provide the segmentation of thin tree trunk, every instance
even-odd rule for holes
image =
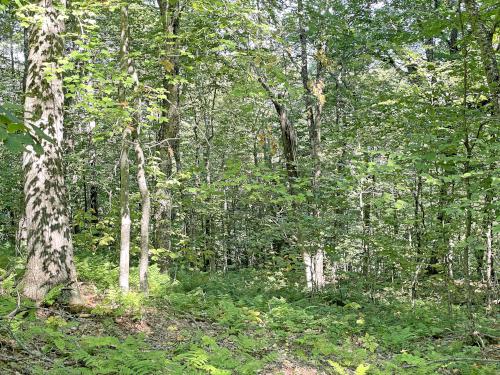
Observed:
[[[470,243],[472,232],[472,190],[469,177],[466,177],[464,182],[465,184],[467,203],[466,210],[464,243],[465,243],[463,255],[463,269],[467,294],[466,300],[469,313],[471,319],[470,323],[473,323],[472,318],[472,289],[469,265]],[[470,164],[471,154],[471,150],[468,142],[468,138],[466,138],[465,145],[467,152],[467,160],[464,167],[464,174],[470,173],[471,169]]]
[[[130,138],[133,138],[134,147],[137,161],[137,180],[141,197],[141,226],[140,245],[141,251],[139,265],[139,278],[140,288],[144,293],[148,292],[149,239],[149,229],[151,206],[149,190],[145,171],[146,159],[140,141],[140,112],[141,102],[138,96],[139,78],[132,59],[130,56],[130,33],[128,19],[128,7],[124,6],[121,9],[121,47],[122,69],[133,81],[133,101],[134,105],[131,125],[127,124],[124,133],[123,149],[121,171],[122,177],[122,226],[123,242],[120,257],[120,286],[124,292],[129,290],[129,266],[130,234],[131,224],[129,202],[129,162],[128,157]],[[122,91],[122,103],[127,100],[125,90]]]
[[[98,176],[97,173],[97,151],[93,136],[94,131],[96,126],[96,121],[92,117],[88,124],[87,129],[88,150],[89,154],[88,161],[88,168],[90,172],[89,191],[89,206],[92,217],[92,223],[97,224],[99,220]],[[88,85],[93,96],[95,93],[94,86],[92,76],[88,81]]]
[[[494,282],[493,275],[494,260],[493,251],[493,224],[490,220],[486,229],[486,256],[487,268],[486,272],[487,292],[487,307],[490,311],[491,308],[494,290],[493,286]]]
[[[422,252],[421,218],[420,214],[421,202],[420,202],[422,191],[422,178],[417,170],[416,184],[416,188],[414,194],[414,219],[413,230],[414,246],[416,250],[416,255],[417,263],[412,282],[411,287],[411,294],[412,302],[414,302],[417,296],[417,289],[419,276],[422,268],[425,262]]]
[[[99,209],[98,192],[97,159],[97,153],[93,138],[93,131],[96,125],[95,119],[89,122],[88,131],[88,144],[89,154],[88,167],[90,170],[89,193],[89,206],[92,217],[92,221],[95,225],[99,220]]]
[[[129,288],[129,273],[130,251],[130,242],[131,222],[129,196],[129,151],[131,139],[131,130],[128,125],[123,131],[123,135],[120,162],[120,195],[121,217],[120,257],[119,266],[119,285],[123,292],[128,292]]]
[[[141,237],[140,241],[141,247],[141,252],[139,266],[139,276],[140,288],[144,293],[148,293],[148,277],[149,255],[149,229],[151,205],[145,170],[145,157],[142,148],[138,139],[135,141],[135,149],[137,160],[138,169],[137,173],[137,177],[141,198],[142,213],[141,218]]]
[[[25,110],[25,124],[33,132],[33,126],[40,128],[51,140],[40,139],[44,151],[40,155],[29,146],[23,157],[23,167],[25,175],[24,193],[25,193],[28,259],[23,282],[23,294],[27,297],[40,302],[50,288],[58,284],[67,283],[71,292],[70,303],[81,303],[78,290],[75,266],[73,260],[73,247],[67,205],[67,195],[64,179],[62,146],[64,137],[63,132],[64,101],[63,84],[58,62],[63,53],[63,40],[61,35],[64,30],[64,23],[59,8],[66,5],[65,1],[42,0],[37,2],[39,12],[29,31],[29,55],[27,63]],[[50,81],[46,75],[50,73]]]
[[[489,311],[491,308],[493,293],[493,258],[494,260],[493,251],[493,224],[494,218],[492,207],[492,203],[493,199],[491,191],[487,191],[485,198],[484,217],[484,221],[483,226],[486,239],[485,244],[485,254],[486,266],[485,279],[487,286],[487,307]],[[492,189],[491,184],[488,189]],[[492,171],[494,166],[492,164]]]
[[[25,27],[23,30],[23,45],[24,63],[24,67],[22,80],[21,85],[22,83],[22,91],[24,95],[26,92],[26,88],[28,72],[29,66],[28,67],[29,55],[30,46],[29,43],[29,29]]]
[[[304,98],[309,134],[310,154],[312,163],[311,180],[311,187],[313,192],[312,213],[313,217],[319,219],[321,215],[319,204],[319,181],[321,174],[321,162],[320,158],[321,138],[321,132],[320,132],[322,108],[324,103],[323,94],[323,84],[321,77],[322,64],[318,60],[318,65],[317,78],[316,82],[309,82],[309,77],[308,58],[307,53],[308,45],[306,32],[304,24],[304,6],[302,0],[298,0],[297,4],[299,27],[299,33],[301,56],[301,76],[304,93]],[[318,290],[322,289],[325,284],[324,269],[324,252],[322,240],[318,235],[318,240],[316,243],[319,248],[312,250],[312,256],[307,250],[304,255],[304,260],[311,256],[311,262],[305,262],[306,270],[306,277],[311,271],[308,265],[312,264],[312,279],[313,289]],[[313,84],[315,91],[313,94]],[[316,106],[314,96],[316,96]]]
[[[164,49],[162,55],[162,63],[165,73],[163,84],[165,91],[166,99],[162,102],[163,115],[166,119],[161,122],[160,129],[158,135],[159,149],[164,159],[164,168],[168,176],[172,173],[174,165],[177,172],[181,169],[181,163],[179,149],[179,139],[180,121],[179,106],[180,92],[179,75],[180,67],[178,55],[179,42],[177,37],[179,33],[181,14],[181,0],[157,0],[165,39]]]
[[[366,198],[367,193],[364,192],[364,187],[362,184],[359,201],[360,201],[360,207],[361,219],[363,228],[362,249],[363,259],[362,272],[365,277],[369,277],[370,271],[370,265],[371,259],[369,238],[371,230],[370,231],[371,219],[371,206],[369,202]]]
[[[172,174],[179,171],[181,167],[181,162],[179,146],[180,115],[179,111],[180,93],[180,86],[178,79],[180,68],[178,53],[179,46],[178,38],[181,15],[181,0],[157,0],[165,41],[161,57],[161,62],[164,68],[164,74],[163,85],[166,97],[162,102],[162,119],[157,136],[158,146],[158,151],[160,155],[160,167],[166,179],[172,178]],[[157,247],[167,250],[171,250],[171,231],[174,214],[172,204],[172,194],[167,188],[158,188],[159,205],[155,217],[155,241]]]
[[[283,96],[279,94],[276,96],[269,86],[262,77],[258,77],[258,79],[264,89],[268,94],[274,106],[279,119],[286,169],[288,175],[290,192],[292,195],[294,190],[293,187],[294,183],[298,177],[297,156],[297,136],[296,131],[292,123],[289,119],[285,106],[280,102],[283,100]]]
[[[466,301],[469,320],[469,333],[474,332],[474,321],[472,309],[472,304],[473,292],[470,277],[469,261],[470,249],[470,242],[472,231],[472,189],[470,181],[470,177],[473,146],[470,141],[469,128],[469,124],[467,114],[467,100],[469,84],[468,51],[467,45],[464,45],[462,50],[463,80],[462,116],[462,129],[464,133],[463,145],[466,152],[466,157],[463,170],[464,174],[464,182],[467,202],[466,203],[465,233],[463,255],[463,276],[465,280],[466,292]],[[460,18],[462,35],[465,36],[465,29],[461,13]]]
[[[120,194],[121,216],[121,232],[120,251],[119,274],[119,286],[123,292],[129,292],[130,244],[131,221],[129,195],[129,163],[129,151],[133,130],[130,123],[125,123],[123,131],[122,146],[120,160]],[[128,75],[134,72],[129,71],[131,64],[129,53],[130,43],[128,17],[128,6],[121,6],[121,13],[120,55],[123,74]],[[127,97],[125,88],[122,86],[120,92],[120,100],[123,106],[126,106]],[[123,116],[128,117],[127,113]]]

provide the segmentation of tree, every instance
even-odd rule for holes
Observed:
[[[125,292],[129,291],[130,244],[131,222],[129,191],[129,167],[130,163],[129,158],[129,152],[133,127],[130,123],[129,114],[125,111],[125,123],[123,124],[122,139],[122,145],[120,159],[120,195],[121,217],[120,257],[119,287]],[[136,73],[132,69],[132,63],[129,54],[130,35],[128,13],[128,6],[124,5],[120,11],[121,18],[120,31],[120,56],[122,72],[125,78],[130,76],[135,86],[138,80]],[[120,95],[121,105],[127,109],[127,95],[125,85],[122,84]]]
[[[311,174],[311,187],[313,199],[311,215],[318,220],[321,216],[319,197],[320,190],[321,162],[320,156],[321,152],[321,119],[323,107],[325,103],[325,98],[323,92],[324,87],[323,76],[323,62],[320,60],[325,57],[324,45],[319,47],[317,53],[319,57],[316,62],[317,67],[315,79],[310,79],[310,75],[308,58],[308,38],[305,27],[305,12],[303,0],[298,0],[297,5],[301,68],[300,73],[304,94],[305,109],[308,127],[310,150],[310,155],[312,167]],[[306,267],[306,277],[309,289],[321,290],[325,285],[324,268],[324,244],[322,243],[321,236],[317,236],[320,240],[316,243],[317,249],[306,249],[303,254]]]
[[[500,77],[495,49],[493,43],[493,39],[498,26],[498,12],[492,14],[493,24],[489,25],[482,19],[476,0],[465,0],[465,5],[468,13],[474,36],[479,46],[481,54],[481,58],[485,73],[486,79],[490,92],[494,111],[496,115],[500,115]],[[486,1],[485,7],[489,5]],[[489,6],[494,7],[493,3]]]
[[[179,46],[180,36],[180,25],[183,8],[187,3],[183,0],[157,0],[159,8],[161,23],[161,36],[164,41],[161,46],[161,62],[164,72],[162,81],[164,99],[161,100],[162,114],[157,135],[158,148],[161,171],[166,179],[172,178],[174,172],[179,172],[181,167],[180,144],[180,93],[181,87],[179,74],[180,70]],[[172,196],[168,189],[162,188],[157,193],[159,206],[156,213],[156,246],[167,250],[171,249],[170,233],[172,229],[172,220],[174,216]]]
[[[64,46],[62,35],[64,28],[62,9],[67,3],[63,0],[34,1],[37,6],[37,12],[33,15],[29,33],[29,45],[28,68],[26,81],[25,116],[26,126],[35,134],[34,126],[41,129],[47,138],[39,140],[44,152],[39,153],[30,145],[22,158],[25,177],[24,191],[25,197],[28,259],[23,282],[23,294],[34,300],[40,301],[52,286],[63,283],[72,289],[72,301],[77,302],[79,296],[73,254],[73,247],[67,207],[67,197],[64,179],[62,146],[64,138],[64,97],[60,62]]]
[[[129,195],[129,145],[133,142],[137,161],[137,180],[141,197],[141,203],[140,244],[141,252],[139,264],[139,277],[140,287],[143,292],[148,292],[148,280],[147,276],[149,261],[149,229],[151,209],[150,195],[146,175],[146,162],[140,139],[141,103],[139,96],[139,78],[130,53],[130,35],[128,6],[121,6],[121,30],[120,39],[122,72],[124,76],[124,84],[121,89],[121,104],[124,108],[125,122],[123,132],[122,150],[120,159],[121,193],[121,231],[120,254],[120,267],[119,284],[122,291],[127,292],[129,288],[130,242],[131,221]],[[132,108],[129,108],[127,100],[126,82],[130,77],[133,89]]]

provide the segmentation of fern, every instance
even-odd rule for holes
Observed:
[[[368,374],[369,368],[370,370],[370,365],[362,364],[361,364],[356,368],[355,373],[355,375],[364,375]]]
[[[185,361],[189,365],[195,368],[199,369],[206,365],[209,357],[205,350],[195,347],[189,351],[185,353],[179,355],[175,357],[176,360]]]
[[[93,349],[91,348],[96,348],[106,346],[115,347],[119,345],[120,341],[115,337],[110,336],[100,337],[98,337],[88,336],[84,338],[82,343],[88,348]]]
[[[188,366],[198,370],[200,370],[211,375],[231,375],[231,371],[219,369],[211,364],[209,364],[209,355],[206,351],[202,349],[197,347],[193,347],[190,351],[176,356],[176,360],[184,361]]]
[[[100,367],[101,363],[101,362],[97,357],[82,349],[75,351],[72,356],[73,358],[81,363],[83,363],[86,367],[91,368],[96,368]]]
[[[45,296],[43,300],[44,305],[52,306],[61,295],[63,288],[64,290],[64,285],[58,285],[49,290],[49,291]]]
[[[341,375],[347,375],[348,373],[346,369],[337,362],[330,360],[326,361],[332,366],[336,374]]]

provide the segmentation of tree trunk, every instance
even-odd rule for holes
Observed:
[[[40,128],[51,140],[40,139],[44,152],[38,155],[30,145],[23,156],[23,167],[25,175],[24,191],[25,195],[28,258],[23,283],[23,295],[36,301],[41,301],[45,295],[55,284],[67,283],[72,293],[71,303],[80,302],[73,258],[73,247],[67,207],[67,195],[64,179],[62,146],[63,142],[63,130],[64,98],[62,76],[59,70],[59,60],[62,56],[64,43],[61,34],[64,29],[64,23],[59,8],[66,5],[65,1],[37,0],[38,12],[29,31],[29,55],[27,63],[28,68],[26,80],[25,123],[33,134],[33,126]]]
[[[364,192],[364,186],[362,183],[361,189],[359,201],[360,201],[360,209],[362,225],[363,229],[362,238],[362,253],[363,259],[362,268],[362,272],[365,277],[369,277],[370,273],[371,254],[370,247],[370,243],[369,238],[371,234],[371,205],[368,199],[367,200],[368,193]]]
[[[97,151],[93,135],[96,126],[96,122],[94,118],[89,121],[87,129],[88,149],[89,154],[88,161],[88,168],[90,171],[89,194],[89,202],[90,210],[92,217],[92,223],[97,224],[99,221],[98,178],[97,171]],[[92,78],[89,78],[88,84],[93,95],[95,93],[94,86]]]
[[[472,189],[470,179],[472,168],[471,164],[472,158],[473,144],[471,143],[469,131],[469,123],[467,113],[467,101],[469,85],[468,46],[464,45],[462,50],[463,82],[462,115],[462,129],[464,133],[463,144],[466,154],[463,168],[464,184],[466,194],[465,221],[465,232],[463,254],[463,276],[465,280],[467,309],[469,321],[469,333],[474,332],[474,320],[472,308],[473,289],[471,283],[469,264],[470,246],[472,231],[472,212],[473,208],[472,197]],[[462,35],[465,35],[465,29],[461,18],[461,23]]]
[[[159,8],[165,42],[161,56],[161,63],[164,68],[164,74],[163,85],[166,97],[162,102],[162,118],[157,136],[158,150],[161,159],[160,167],[166,179],[170,179],[173,173],[180,171],[181,163],[179,145],[180,115],[179,111],[180,87],[178,80],[180,66],[178,55],[178,37],[180,22],[181,0],[157,0]],[[161,187],[158,189],[159,203],[155,218],[155,237],[156,247],[171,250],[171,242],[170,235],[173,217],[172,202],[172,194],[167,188]]]
[[[467,296],[466,300],[469,314],[472,324],[472,296],[473,292],[472,289],[469,265],[470,248],[470,244],[472,232],[472,189],[469,177],[466,177],[464,182],[465,186],[467,202],[466,210],[464,244],[465,242],[463,253],[463,270],[465,281]],[[471,170],[470,164],[471,154],[471,150],[467,138],[465,145],[467,152],[467,160],[464,166],[464,175],[469,174]]]
[[[411,293],[412,303],[414,302],[417,296],[417,289],[419,276],[423,266],[425,262],[425,258],[422,253],[422,239],[421,216],[421,208],[422,182],[422,178],[419,171],[417,171],[416,182],[416,188],[414,194],[414,218],[413,229],[414,245],[416,252],[416,267],[413,278],[411,286]]]
[[[130,54],[130,33],[128,19],[128,7],[124,6],[121,9],[121,48],[122,70],[128,76],[132,78],[133,84],[133,114],[131,119],[126,115],[131,124],[126,124],[123,141],[121,166],[122,186],[122,244],[120,255],[120,286],[124,292],[129,290],[129,258],[131,221],[129,203],[129,152],[130,138],[133,138],[134,147],[137,161],[137,180],[141,197],[141,226],[140,245],[141,251],[139,265],[139,276],[140,288],[144,293],[148,293],[148,281],[147,277],[149,261],[149,229],[151,204],[145,169],[146,161],[139,137],[140,133],[140,116],[141,102],[138,95],[139,78]],[[126,91],[122,88],[121,97],[122,104],[127,101]]]
[[[121,218],[120,256],[119,267],[119,285],[123,292],[128,292],[129,288],[129,272],[130,250],[130,242],[131,222],[129,196],[129,150],[130,146],[131,130],[128,125],[123,132],[122,146],[120,160],[120,196]]]
[[[478,6],[475,0],[465,0],[465,5],[468,13],[474,36],[479,46],[481,54],[481,59],[484,67],[486,78],[492,99],[494,110],[497,115],[500,114],[500,76],[497,63],[495,50],[493,44],[494,29],[490,30],[480,17]]]
[[[494,290],[493,285],[494,281],[493,272],[494,267],[493,244],[493,224],[490,220],[486,229],[486,234],[487,238],[486,245],[486,254],[487,268],[486,273],[487,291],[488,289],[487,296],[487,305],[488,309],[491,309],[492,302]]]
[[[125,112],[126,122],[123,132],[122,146],[120,160],[120,194],[121,216],[121,231],[119,273],[119,286],[123,292],[129,292],[130,243],[131,221],[129,195],[129,151],[133,129],[129,121],[129,114]],[[131,69],[131,62],[129,53],[130,43],[128,16],[128,6],[121,6],[121,13],[120,55],[121,60],[122,70],[125,75],[131,75],[136,83],[137,77]],[[120,101],[124,107],[126,107],[127,97],[125,87],[120,87]]]
[[[161,123],[158,135],[159,149],[164,161],[164,170],[168,172],[167,177],[172,173],[174,165],[177,172],[181,167],[179,148],[179,137],[180,116],[179,112],[180,86],[178,80],[180,67],[178,55],[178,38],[181,14],[181,0],[157,0],[159,8],[163,31],[165,36],[165,42],[161,63],[164,67],[165,75],[163,82],[166,98],[162,103],[164,120]]]
[[[283,150],[286,168],[289,180],[289,189],[291,194],[293,194],[293,185],[298,177],[297,158],[297,136],[296,131],[292,123],[289,119],[285,106],[280,102],[284,99],[282,95],[275,95],[274,93],[266,82],[262,77],[258,77],[258,79],[264,89],[268,94],[274,106],[279,119],[282,139]]]
[[[139,276],[140,288],[144,293],[148,293],[148,276],[149,254],[149,235],[150,209],[151,205],[145,170],[145,157],[142,148],[138,139],[135,141],[135,149],[137,160],[138,169],[137,173],[137,177],[141,198],[142,213],[141,218],[141,235],[140,242],[141,252],[139,266]]]
[[[322,64],[318,60],[317,77],[316,82],[312,83],[309,82],[309,74],[307,50],[308,48],[307,37],[304,22],[304,8],[302,0],[298,0],[297,5],[299,25],[299,33],[301,56],[301,76],[304,92],[304,99],[309,133],[310,155],[312,164],[311,179],[311,186],[313,193],[312,212],[312,216],[319,220],[321,215],[318,201],[319,183],[319,179],[321,175],[321,162],[320,158],[321,136],[320,128],[321,124],[321,115],[324,102],[323,95],[323,84],[321,77]],[[314,234],[318,239],[317,244],[318,248],[312,250],[313,256],[307,250],[304,254],[304,259],[306,260],[310,257],[311,261],[305,261],[306,272],[306,279],[311,271],[309,268],[309,264],[313,266],[312,273],[312,288],[318,290],[323,288],[325,283],[323,262],[324,260],[324,250],[321,237]]]

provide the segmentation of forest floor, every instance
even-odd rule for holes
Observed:
[[[307,295],[283,273],[260,271],[247,271],[212,275],[199,273],[181,275],[174,283],[154,269],[150,276],[152,286],[149,298],[135,292],[124,296],[109,286],[114,282],[115,271],[88,274],[92,268],[81,264],[82,292],[88,304],[83,310],[70,312],[57,302],[58,291],[51,292],[40,309],[23,301],[12,318],[5,317],[17,307],[16,295],[4,292],[0,299],[0,314],[4,317],[0,322],[0,374],[209,374],[213,375],[246,374],[357,374],[499,374],[500,355],[498,315],[486,315],[483,309],[474,311],[475,339],[464,333],[471,330],[464,305],[449,305],[430,294],[412,305],[402,291],[389,285],[367,292],[354,280],[346,280],[320,294]]]

